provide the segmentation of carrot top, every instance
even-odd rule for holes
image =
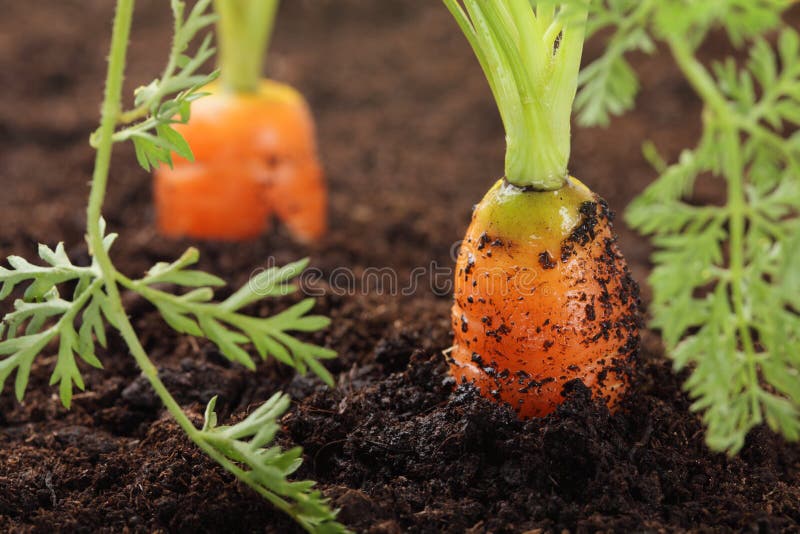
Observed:
[[[517,186],[545,190],[557,190],[565,184],[570,150],[570,116],[576,92],[587,19],[587,8],[573,3],[568,5],[553,1],[511,0],[495,0],[491,2],[476,0],[463,0],[463,5],[457,0],[443,0],[471,44],[489,82],[500,112],[506,132],[507,145],[505,169],[506,179]]]
[[[217,34],[219,49],[218,59],[223,85],[228,91],[246,93],[258,91],[262,74],[262,67],[274,25],[275,15],[279,4],[278,0],[214,0],[215,9],[218,15]]]
[[[519,195],[519,189],[500,179],[485,196],[492,201],[484,202],[484,209],[474,211],[475,222],[492,235],[498,235],[519,242],[538,242],[543,248],[558,249],[562,241],[568,237],[581,222],[582,214],[575,210],[564,209],[564,206],[579,206],[582,202],[593,201],[592,193],[584,184],[573,178],[569,180],[558,190],[541,192],[531,195]]]

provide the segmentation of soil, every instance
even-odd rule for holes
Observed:
[[[658,336],[646,330],[632,393],[615,415],[592,403],[582,383],[569,383],[566,403],[550,417],[519,423],[510,411],[463,388],[453,392],[442,354],[452,340],[449,319],[451,295],[442,279],[392,296],[367,287],[347,295],[323,281],[316,283],[327,292],[315,309],[333,318],[330,330],[312,337],[341,354],[329,367],[339,382],[335,391],[268,361],[254,373],[228,364],[209,344],[173,334],[147,304],[127,295],[129,313],[170,389],[195,419],[210,396],[220,394],[220,417],[239,417],[279,389],[295,398],[281,441],[303,445],[307,458],[298,476],[316,479],[351,528],[364,532],[727,531],[800,531],[800,448],[758,428],[736,459],[707,451],[702,426],[664,356]],[[268,69],[271,76],[297,86],[308,98],[318,120],[320,142],[331,188],[332,231],[322,244],[309,248],[293,243],[281,229],[247,244],[201,243],[202,267],[239,284],[273,257],[279,264],[308,254],[327,280],[345,266],[359,275],[371,267],[396,269],[403,283],[417,266],[451,268],[453,244],[463,235],[472,208],[502,170],[503,132],[486,83],[462,36],[440,3],[413,0],[284,2]],[[0,531],[246,532],[296,532],[297,527],[216,466],[185,439],[142,379],[119,339],[113,337],[102,358],[106,370],[85,372],[87,389],[64,411],[47,384],[55,357],[47,354],[36,362],[25,401],[19,405],[8,390],[0,398]],[[87,261],[83,215],[93,154],[86,141],[96,122],[113,4],[106,0],[0,1],[0,177],[0,255],[34,255],[36,241],[65,242],[75,261]],[[614,121],[611,130],[576,130],[571,169],[619,211],[655,177],[639,151],[642,139],[652,139],[669,158],[695,141],[699,130],[699,104],[664,54],[635,58],[645,86],[638,111]],[[189,243],[161,239],[154,231],[149,177],[138,169],[130,147],[116,153],[105,216],[122,237],[113,251],[118,266],[129,274],[139,274],[156,261],[177,257]],[[171,25],[163,0],[139,0],[127,90],[159,72]],[[646,280],[649,246],[617,219],[617,232],[635,278]],[[719,201],[723,184],[708,179],[698,188],[699,201]],[[254,312],[265,315],[289,304],[289,300],[262,305]]]

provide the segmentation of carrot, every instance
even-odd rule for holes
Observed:
[[[455,337],[449,354],[450,370],[459,383],[473,383],[483,395],[509,405],[523,418],[548,415],[564,400],[562,392],[566,383],[578,379],[591,389],[595,398],[614,408],[629,384],[632,366],[638,349],[640,323],[638,289],[617,246],[610,210],[605,202],[568,173],[571,107],[574,100],[586,21],[585,9],[573,10],[547,2],[534,8],[527,0],[498,0],[491,2],[465,0],[463,9],[457,0],[444,0],[473,46],[494,92],[507,132],[506,172],[475,209],[457,260],[452,321]]]
[[[482,391],[511,405],[524,417],[546,415],[562,402],[561,392],[565,382],[579,378],[599,396],[614,404],[629,382],[630,359],[636,350],[638,329],[636,287],[630,278],[612,232],[608,206],[574,177],[561,189],[550,192],[527,192],[501,179],[477,207],[458,257],[452,318],[455,334],[452,371],[457,378],[474,382]]]
[[[217,0],[216,5],[220,18],[218,32],[221,42],[220,60],[222,79],[203,89],[211,95],[192,103],[190,121],[174,126],[191,147],[194,158],[192,162],[175,154],[172,167],[162,166],[155,173],[155,193],[158,227],[165,235],[230,240],[253,238],[264,232],[273,216],[281,220],[296,239],[306,242],[319,239],[326,231],[327,191],[317,153],[313,118],[305,101],[297,91],[286,85],[260,78],[261,62],[277,5],[276,1]]]

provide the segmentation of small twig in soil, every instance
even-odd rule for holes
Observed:
[[[632,463],[634,461],[636,454],[642,447],[646,446],[649,441],[652,434],[653,426],[652,422],[648,422],[647,426],[645,430],[641,439],[632,446],[629,455],[629,459]]]
[[[48,471],[45,477],[44,481],[45,487],[49,490],[51,497],[52,505],[54,509],[58,503],[57,498],[54,487],[52,481],[52,476],[53,478],[52,472]]]
[[[315,454],[312,460],[312,464],[315,472],[316,472],[317,460],[321,453],[326,449],[331,446],[336,445],[347,442],[347,439],[341,439],[339,440],[332,441],[323,445]]]
[[[394,446],[379,442],[371,440],[364,440],[364,443],[376,446],[385,450],[389,452],[401,454],[412,454],[417,457],[416,451],[406,448],[399,448]]]

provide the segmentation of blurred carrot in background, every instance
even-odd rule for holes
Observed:
[[[226,240],[239,240],[257,237],[267,229],[272,215],[281,220],[295,238],[301,241],[315,241],[326,231],[327,191],[317,153],[313,118],[303,97],[292,87],[262,78],[261,72],[278,4],[277,0],[216,0],[215,5],[219,18],[217,29],[220,51],[220,80],[204,88],[211,95],[192,103],[190,122],[174,127],[186,139],[194,155],[192,162],[175,154],[173,167],[161,166],[155,173],[155,196],[159,231],[167,235]]]

